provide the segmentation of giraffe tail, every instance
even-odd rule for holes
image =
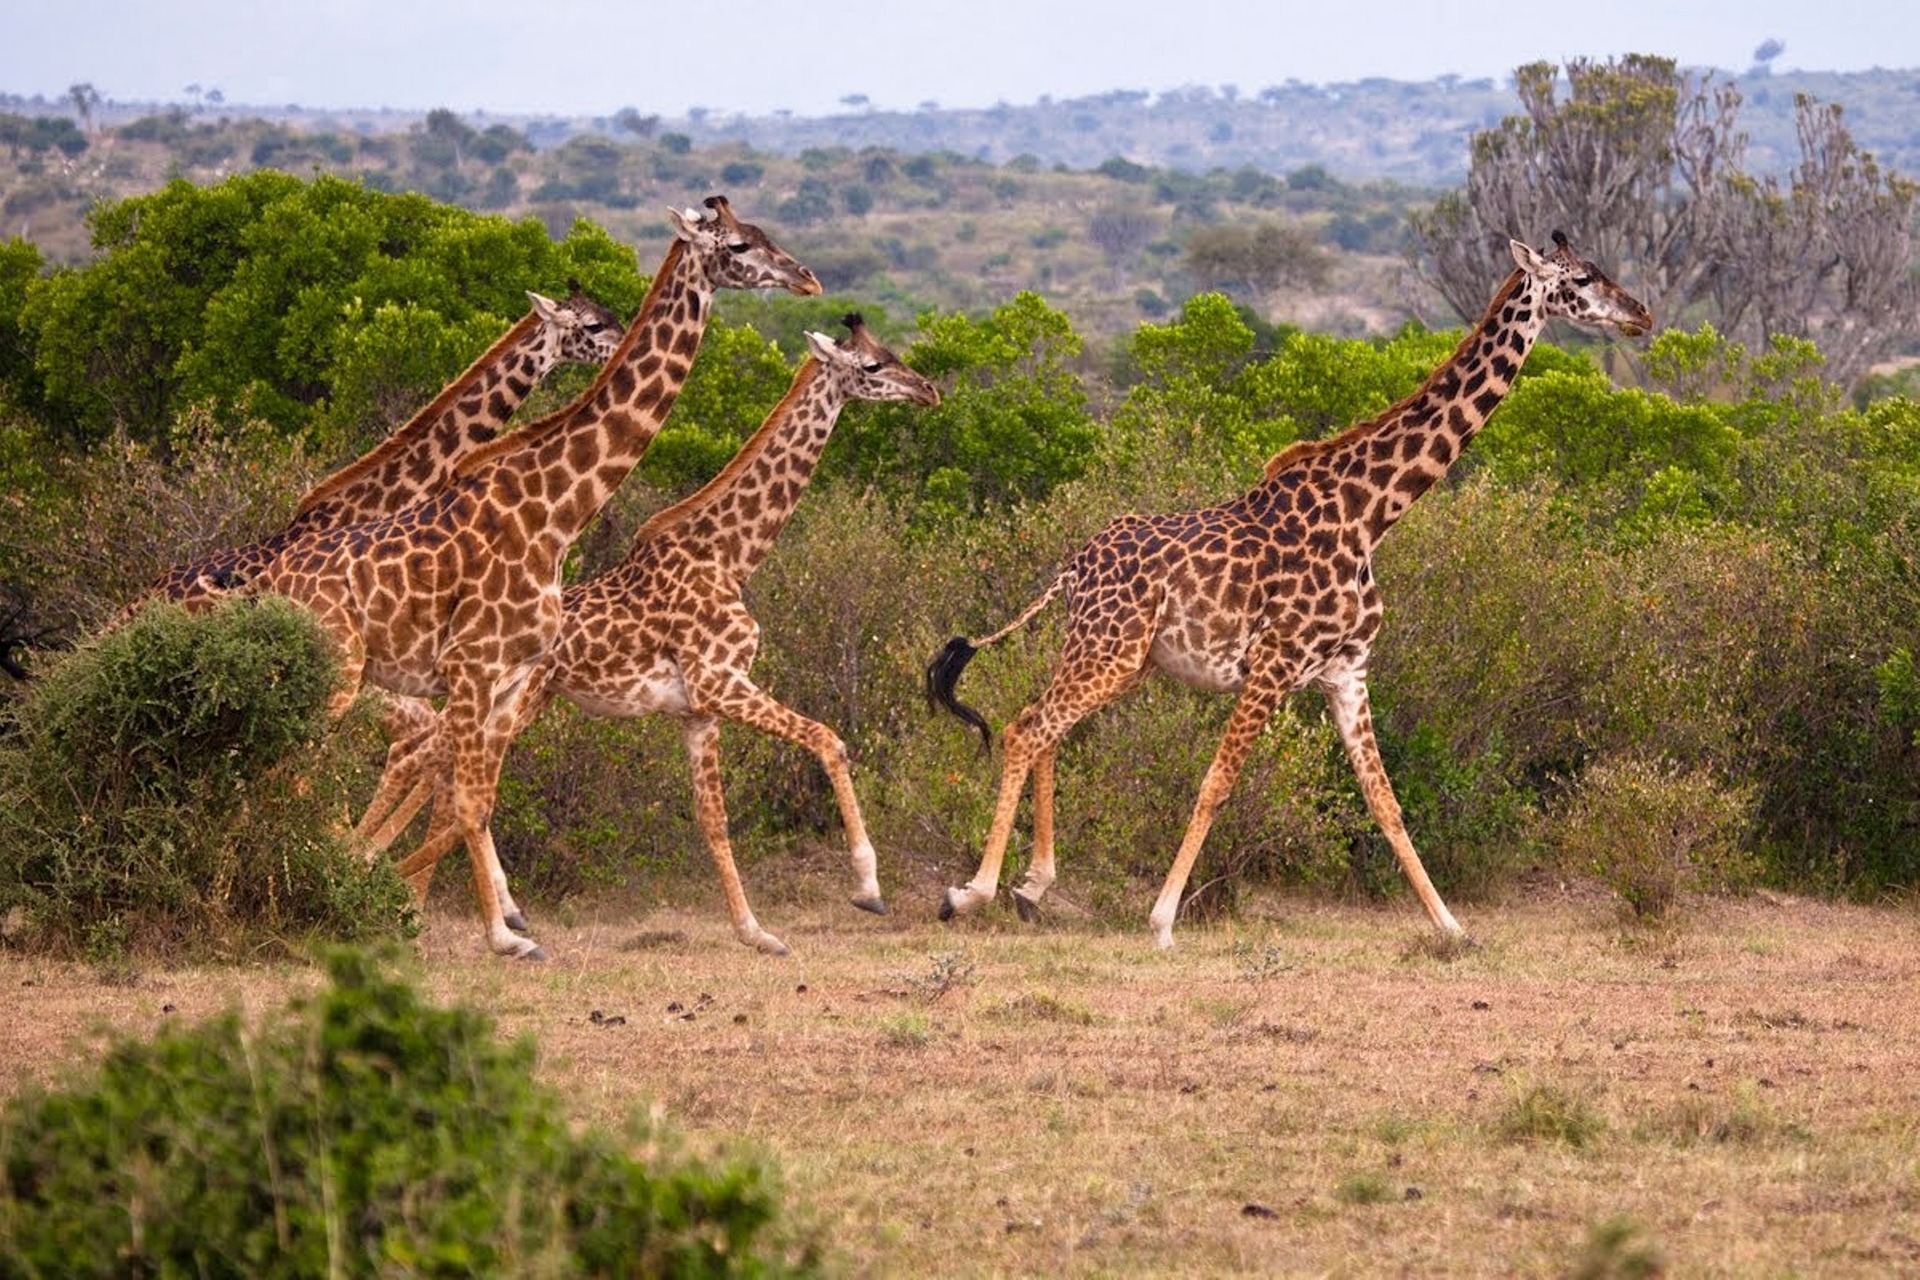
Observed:
[[[1035,617],[1069,582],[1070,570],[1063,570],[1040,597],[1032,603],[1015,619],[999,630],[976,641],[963,637],[951,638],[927,666],[925,676],[925,690],[930,708],[946,710],[977,731],[981,735],[983,755],[991,748],[991,730],[985,718],[975,709],[959,701],[955,692],[957,681],[967,665],[979,650],[994,643]]]

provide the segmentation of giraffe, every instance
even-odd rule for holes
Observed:
[[[341,683],[333,708],[343,712],[363,681],[406,696],[446,696],[440,719],[453,756],[452,817],[470,855],[486,940],[495,954],[544,959],[538,944],[508,928],[497,889],[500,875],[488,828],[501,763],[524,685],[558,632],[562,620],[560,573],[566,552],[652,442],[683,384],[704,335],[716,290],[782,288],[807,296],[822,292],[816,277],[752,225],[738,221],[723,196],[706,200],[707,213],[670,211],[675,236],[635,319],[592,385],[568,407],[470,452],[441,489],[380,520],[308,533],[288,544],[244,589],[286,595],[312,610],[341,653]]]
[[[1404,826],[1372,729],[1365,675],[1383,609],[1370,564],[1374,547],[1414,500],[1440,479],[1507,392],[1549,316],[1638,337],[1653,327],[1650,312],[1555,233],[1550,253],[1511,241],[1516,268],[1497,289],[1484,316],[1418,390],[1378,415],[1325,440],[1294,443],[1268,463],[1262,483],[1225,505],[1167,516],[1122,516],[1090,539],[1013,623],[979,640],[953,638],[928,666],[927,695],[990,738],[985,720],[955,697],[955,683],[973,654],[1031,619],[1058,595],[1068,598],[1067,636],[1046,690],[1005,729],[1003,776],[981,864],[971,882],[947,890],[940,913],[943,920],[993,899],[1019,798],[1032,772],[1034,844],[1030,867],[1012,894],[1022,916],[1030,919],[1054,878],[1053,797],[1056,746],[1076,722],[1158,671],[1190,685],[1238,696],[1149,923],[1159,947],[1170,947],[1180,896],[1218,807],[1228,795],[1251,745],[1283,696],[1310,683],[1322,690],[1371,811],[1435,927],[1458,937],[1463,931],[1430,882]]]
[[[783,706],[753,683],[749,675],[760,631],[741,594],[797,506],[845,403],[853,399],[938,405],[939,391],[874,338],[857,312],[843,318],[850,335],[837,343],[824,334],[808,333],[809,352],[783,398],[723,470],[699,491],[644,522],[622,563],[592,580],[566,588],[561,634],[530,682],[521,710],[527,724],[558,692],[590,714],[623,718],[663,712],[679,721],[691,767],[697,819],[720,877],[737,939],[767,954],[787,954],[785,943],[760,926],[749,907],[731,851],[717,750],[721,720],[747,725],[807,747],[831,777],[859,884],[851,902],[863,910],[885,914],[875,857],[854,792],[845,744],[832,730]],[[448,760],[430,748],[406,776],[382,780],[381,794],[390,801],[411,786],[407,803],[388,815],[376,843],[389,843],[425,800],[419,774],[445,781]],[[400,867],[422,897],[435,863],[454,835],[444,821]]]
[[[463,457],[497,436],[534,387],[562,362],[604,364],[624,332],[616,315],[572,283],[569,297],[558,302],[528,290],[532,308],[423,408],[364,455],[328,476],[304,495],[288,523],[263,539],[179,565],[160,575],[122,615],[122,621],[154,598],[172,600],[192,609],[207,608],[266,566],[282,548],[306,532],[368,521],[391,514],[440,487]]]

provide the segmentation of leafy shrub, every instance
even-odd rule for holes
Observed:
[[[595,1132],[574,1134],[556,1098],[534,1083],[532,1041],[501,1045],[488,1017],[463,1009],[435,1010],[365,956],[343,950],[329,959],[330,986],[251,1027],[233,1012],[202,1025],[114,1044],[95,1073],[63,1091],[24,1094],[0,1118],[0,1273],[75,1276],[178,1275],[253,1277],[510,1274],[527,1276],[803,1275],[818,1268],[810,1257],[775,1240],[779,1203],[765,1171],[746,1163],[702,1164],[666,1153],[664,1137],[639,1127],[623,1142]]]
[[[1668,917],[1685,891],[1740,883],[1751,875],[1748,860],[1742,857],[1743,839],[1753,808],[1751,794],[1719,784],[1704,769],[1686,773],[1633,757],[1600,761],[1587,770],[1571,800],[1551,822],[1549,838],[1573,869],[1591,872],[1614,889],[1638,918],[1657,919]]]
[[[0,912],[22,906],[38,934],[54,947],[108,957],[127,949],[223,953],[291,943],[307,932],[349,938],[400,931],[410,918],[411,900],[395,876],[348,853],[338,834],[353,766],[346,734],[327,738],[326,706],[337,677],[330,645],[309,614],[283,600],[233,603],[197,618],[171,605],[153,605],[129,624],[56,662],[10,710],[17,735],[0,752],[0,801],[10,818],[0,829]]]

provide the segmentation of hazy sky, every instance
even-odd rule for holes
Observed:
[[[979,107],[1105,92],[1233,85],[1246,94],[1292,79],[1319,84],[1378,77],[1420,81],[1444,74],[1502,79],[1523,61],[1640,52],[1675,57],[1685,64],[1743,70],[1764,39],[1785,42],[1775,69],[1852,70],[1920,67],[1920,20],[1912,0],[1592,0],[1583,4],[1446,0],[1082,0],[670,0],[8,0],[0,10],[0,92],[58,97],[82,81],[111,101],[185,102],[187,85],[219,90],[229,104],[452,109],[464,113],[605,115],[627,106],[673,118],[701,106],[723,113],[827,115],[858,93],[880,108]]]

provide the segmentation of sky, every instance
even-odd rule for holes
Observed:
[[[1638,53],[1675,57],[1683,64],[1745,71],[1763,40],[1783,42],[1774,70],[1920,69],[1920,17],[1911,0],[1597,0],[1579,4],[1469,0],[1081,0],[673,0],[8,0],[0,9],[0,93],[59,98],[83,82],[111,102],[189,103],[189,86],[218,91],[230,107],[450,109],[463,114],[605,116],[627,107],[673,120],[698,107],[720,114],[821,116],[853,109],[846,100],[861,95],[873,109],[964,108],[1081,97],[1118,89],[1159,92],[1191,86],[1233,86],[1246,95],[1292,80],[1324,85],[1373,77],[1420,81],[1444,75],[1502,80],[1523,62]]]

